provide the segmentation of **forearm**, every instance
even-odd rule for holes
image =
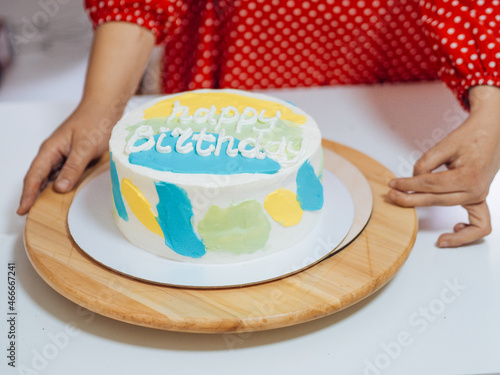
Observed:
[[[96,29],[94,41],[89,61],[83,94],[79,108],[87,109],[97,115],[104,115],[116,120],[120,117],[127,102],[136,90],[140,81],[155,42],[155,37],[150,31],[134,24],[122,22],[110,22],[103,24]]]

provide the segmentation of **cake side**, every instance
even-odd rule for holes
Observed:
[[[110,142],[112,182],[116,224],[128,240],[146,250],[171,259],[194,262],[221,263],[241,261],[261,256],[288,247],[307,235],[318,221],[323,202],[321,137],[314,120],[294,105],[265,95],[232,90],[200,90],[192,92],[170,95],[156,100],[129,112],[114,128]]]

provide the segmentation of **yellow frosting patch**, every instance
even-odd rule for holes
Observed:
[[[281,113],[281,119],[287,120],[297,124],[304,124],[306,120],[305,116],[295,113],[289,108],[278,103],[231,93],[223,92],[208,92],[204,93],[199,93],[195,94],[191,93],[182,94],[157,103],[144,111],[144,118],[149,119],[153,117],[162,117],[169,116],[172,112],[175,100],[178,100],[182,106],[189,106],[189,115],[193,115],[197,108],[205,108],[209,109],[214,104],[216,108],[216,114],[220,114],[223,107],[234,106],[241,114],[246,107],[250,107],[256,109],[259,114],[265,108],[265,117],[271,117],[275,116],[278,109]]]
[[[133,213],[142,224],[150,231],[164,237],[163,233],[157,221],[154,213],[151,208],[151,205],[138,188],[128,179],[124,178],[121,184],[121,190],[123,197],[124,197]]]
[[[297,199],[296,194],[287,189],[281,188],[274,191],[267,196],[264,201],[264,207],[270,216],[277,222],[286,227],[293,226],[300,222],[303,214],[303,212]]]

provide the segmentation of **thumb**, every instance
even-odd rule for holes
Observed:
[[[88,165],[94,157],[94,153],[90,144],[87,140],[83,140],[75,144],[68,156],[54,184],[55,190],[61,193],[69,192],[76,184],[82,175]]]

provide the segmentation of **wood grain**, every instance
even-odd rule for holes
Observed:
[[[386,168],[362,153],[330,141],[323,141],[324,147],[338,153],[357,167],[368,178],[373,194],[373,211],[369,222],[361,234],[343,250],[318,264],[298,274],[274,281],[247,287],[210,290],[188,289],[154,285],[129,278],[109,270],[90,259],[72,240],[67,225],[67,213],[76,191],[61,195],[48,188],[42,193],[27,217],[25,231],[25,243],[28,256],[35,269],[46,282],[59,293],[74,302],[99,314],[125,322],[164,330],[207,333],[242,332],[270,329],[298,324],[328,315],[350,306],[373,293],[389,281],[403,264],[411,252],[417,234],[417,220],[415,210],[392,205],[385,198],[388,180],[394,176]],[[96,168],[107,168],[107,162],[104,158]]]

